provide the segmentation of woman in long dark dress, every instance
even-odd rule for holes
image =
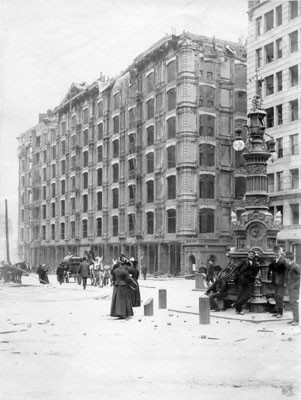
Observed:
[[[134,315],[133,312],[129,284],[131,282],[131,278],[128,271],[121,263],[116,266],[114,266],[111,273],[112,277],[112,283],[114,287],[112,297],[110,316],[114,317],[118,317],[120,319],[124,319]]]
[[[140,307],[141,305],[141,298],[138,280],[139,278],[139,270],[137,269],[137,265],[138,263],[134,258],[130,259],[132,265],[129,269],[129,272],[132,278],[136,283],[137,285],[135,289],[133,291],[131,288],[130,292],[132,301],[132,307]]]

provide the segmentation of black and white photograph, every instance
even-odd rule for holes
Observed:
[[[205,400],[301,400],[301,332],[300,327],[301,215],[301,0],[0,0],[0,398],[4,400]]]

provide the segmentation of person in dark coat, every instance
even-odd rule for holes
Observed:
[[[236,314],[244,314],[242,310],[242,306],[250,299],[253,293],[254,289],[254,284],[256,276],[258,272],[257,264],[254,259],[255,254],[256,255],[255,251],[251,250],[248,253],[247,259],[243,259],[235,268],[235,274],[237,279],[238,289],[238,293],[236,301],[230,306],[236,309]]]
[[[64,282],[65,270],[64,264],[60,263],[56,271],[57,279],[57,280],[61,285]]]
[[[87,279],[89,277],[90,273],[90,266],[89,262],[88,262],[86,257],[83,257],[83,260],[79,267],[78,274],[81,276],[83,284],[83,288],[84,290],[86,289]]]
[[[45,284],[49,284],[48,272],[48,268],[47,268],[46,264],[43,264],[38,267],[37,272],[39,279],[40,283]]]
[[[141,298],[138,280],[139,278],[139,271],[137,268],[138,261],[136,260],[132,257],[130,260],[132,264],[132,265],[129,269],[129,273],[132,278],[136,283],[137,285],[135,289],[131,289],[130,292],[131,297],[132,301],[132,307],[140,307],[141,305]]]
[[[301,268],[294,260],[294,255],[292,252],[288,251],[285,256],[288,265],[287,269],[286,280],[292,311],[293,316],[293,320],[289,321],[288,324],[294,326],[299,324],[299,304],[300,284],[300,280]]]
[[[210,309],[214,311],[221,311],[218,304],[217,300],[224,300],[225,297],[227,293],[227,275],[231,269],[227,268],[223,271],[221,267],[219,266],[215,266],[216,278],[215,282],[208,288],[205,294],[209,296],[210,305]]]
[[[283,314],[283,301],[285,289],[285,279],[287,267],[287,263],[286,260],[282,254],[282,249],[278,246],[274,246],[274,253],[275,259],[270,263],[269,268],[272,275],[272,282],[274,290],[275,306],[275,313],[272,315],[278,318],[281,318]]]
[[[206,275],[207,284],[210,285],[213,283],[214,283],[214,260],[211,256],[208,261],[207,276]]]
[[[115,317],[119,319],[124,319],[128,318],[133,315],[132,303],[129,284],[131,283],[132,279],[128,271],[123,263],[118,263],[111,273],[112,277],[113,289],[112,299],[111,303],[110,316]]]

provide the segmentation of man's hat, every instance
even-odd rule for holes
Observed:
[[[289,251],[288,250],[285,254],[285,257],[291,260],[295,259],[294,258],[294,256],[293,252]]]
[[[279,251],[280,249],[281,248],[277,245],[276,244],[273,248],[274,251]]]

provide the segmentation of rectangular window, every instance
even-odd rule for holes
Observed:
[[[268,193],[270,193],[274,192],[275,188],[274,187],[274,174],[268,174]]]
[[[260,36],[262,33],[262,17],[258,17],[256,20],[256,32],[257,36]]]
[[[290,78],[290,85],[293,86],[297,86],[298,84],[298,65],[296,65],[294,66],[289,68]]]
[[[265,51],[265,62],[266,64],[270,63],[274,61],[274,43],[270,43],[264,47]]]
[[[277,40],[276,41],[276,55],[277,59],[283,58],[282,57],[282,38],[281,38]]]
[[[283,87],[282,82],[282,71],[278,71],[280,72],[276,73],[277,87],[277,92],[282,91]]]
[[[298,50],[298,31],[295,31],[289,35],[290,39],[290,49],[291,53],[297,52]]]
[[[279,172],[276,173],[277,177],[277,189],[278,191],[282,191],[283,189],[283,171]]]
[[[299,119],[298,104],[298,100],[294,100],[289,102],[290,106],[290,111],[291,121],[294,121]]]
[[[277,118],[277,125],[282,125],[283,123],[283,108],[282,104],[276,106]]]
[[[299,154],[298,138],[298,134],[293,134],[295,135],[290,135],[290,141],[291,155],[295,155]]]
[[[290,0],[289,3],[289,11],[290,19],[293,19],[297,17],[298,15],[298,1],[294,1]]]
[[[291,211],[291,223],[294,225],[299,225],[299,204],[292,204],[290,205]]]
[[[276,142],[277,156],[278,158],[282,158],[283,156],[283,138],[278,138],[277,140],[276,138]]]
[[[262,63],[262,48],[260,48],[256,50],[256,59],[257,67],[261,67]]]
[[[299,189],[299,169],[298,168],[290,170],[291,182],[291,189]]]
[[[267,114],[267,128],[270,128],[274,126],[274,108],[272,107],[270,108],[268,108],[265,110]]]
[[[266,93],[266,96],[270,95],[274,93],[274,77],[275,76],[271,75],[265,78]]]
[[[274,28],[274,12],[272,9],[271,11],[265,14],[265,32],[267,32]]]
[[[282,5],[281,5],[277,7],[276,8],[276,22],[277,26],[283,25],[282,24]]]

